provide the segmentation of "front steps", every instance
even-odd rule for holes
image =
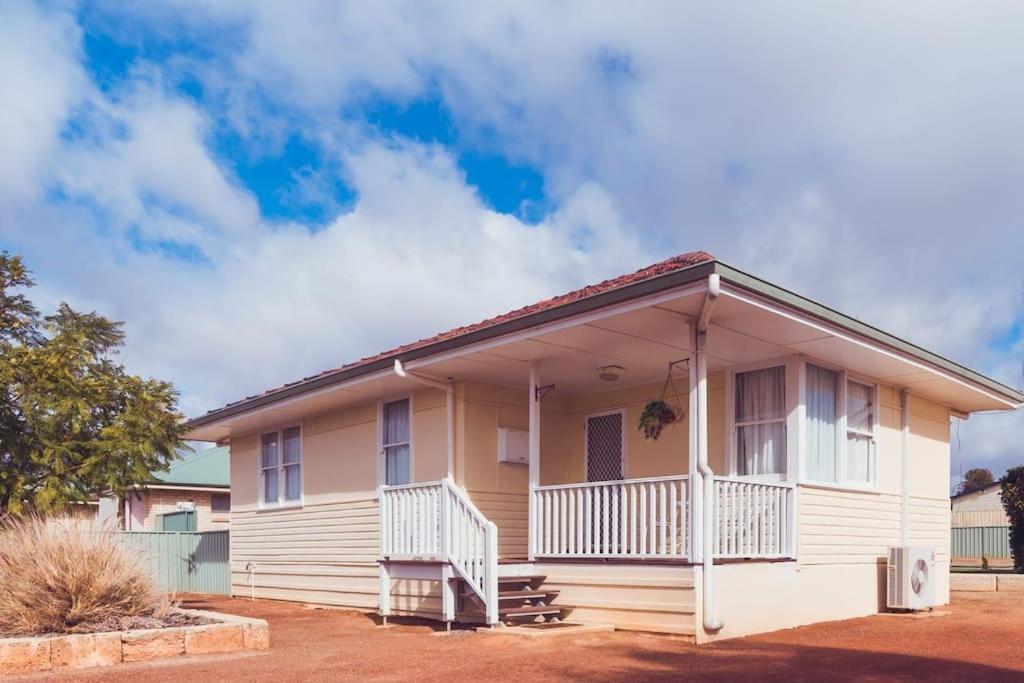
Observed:
[[[560,623],[571,610],[570,606],[553,604],[558,596],[558,591],[544,589],[545,576],[536,574],[498,576],[498,610],[500,623],[507,626],[546,623]],[[483,607],[475,593],[470,590],[460,581],[460,596],[463,608],[456,612],[457,621],[479,621],[482,617]]]

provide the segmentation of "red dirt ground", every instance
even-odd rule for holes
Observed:
[[[601,681],[624,680],[682,680],[696,678],[778,680],[1024,680],[1024,593],[955,594],[949,616],[925,619],[879,616],[811,626],[699,647],[673,637],[620,632],[528,640],[463,632],[435,636],[433,624],[405,623],[380,630],[368,615],[338,610],[316,610],[290,603],[197,596],[185,600],[185,607],[209,609],[268,619],[271,630],[271,648],[268,652],[185,658],[164,663],[130,664],[48,677],[34,676],[35,680],[196,682],[209,680],[284,681],[357,679],[382,680],[549,680],[578,678]]]

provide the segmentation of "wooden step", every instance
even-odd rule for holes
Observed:
[[[538,606],[528,605],[520,607],[504,609],[499,609],[499,616],[504,619],[512,619],[520,617],[553,616],[559,616],[564,610],[569,609],[567,606],[552,606],[540,605]]]
[[[545,599],[549,605],[558,595],[560,591],[534,590],[523,590],[519,591],[499,591],[499,601],[507,601],[529,599]]]
[[[522,585],[538,585],[544,582],[546,579],[546,575],[520,575],[518,576],[502,576],[498,577],[498,581],[499,585],[513,584]]]
[[[558,596],[559,591],[537,590],[512,590],[510,591],[500,591],[498,597],[499,601],[509,601],[533,599],[544,599],[549,603]],[[476,593],[472,589],[464,588],[462,592],[462,597],[476,597]]]

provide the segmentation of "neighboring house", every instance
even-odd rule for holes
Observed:
[[[1010,523],[1002,503],[1000,482],[995,482],[982,489],[968,493],[954,495],[951,499],[951,527],[956,528],[981,527],[1009,527]]]
[[[886,547],[914,543],[935,548],[938,602],[948,602],[950,420],[973,412],[1019,408],[1024,394],[880,330],[695,252],[479,323],[426,339],[238,401],[191,420],[189,438],[230,444],[233,493],[231,561],[234,593],[436,618],[498,622],[537,614],[613,624],[620,628],[689,634],[699,642],[875,613],[884,605]],[[680,417],[654,441],[645,440],[637,425],[647,402],[664,396]]]
[[[155,473],[153,480],[125,498],[124,505],[125,531],[164,531],[164,516],[173,513],[194,511],[194,520],[190,520],[196,531],[204,531],[228,529],[230,524],[231,501],[230,456],[228,446],[207,449],[174,462],[166,472]]]

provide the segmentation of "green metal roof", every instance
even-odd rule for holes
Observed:
[[[230,487],[230,471],[229,446],[224,446],[207,449],[188,456],[173,463],[166,472],[154,472],[154,483],[182,486]]]

